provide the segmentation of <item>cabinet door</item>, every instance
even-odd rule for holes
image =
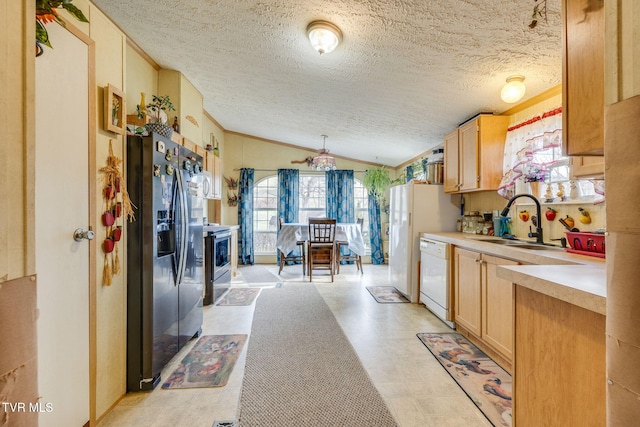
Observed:
[[[478,120],[473,120],[459,128],[459,145],[460,149],[459,158],[459,191],[467,191],[479,188],[479,142],[478,135],[479,131],[478,124]]]
[[[445,136],[444,145],[444,176],[443,189],[445,193],[454,193],[458,191],[459,175],[459,157],[458,134],[458,129],[456,129]]]
[[[603,156],[590,156],[588,157],[571,157],[570,170],[571,170],[570,174],[572,179],[596,178],[603,178],[605,169],[605,161]]]
[[[510,281],[497,277],[497,265],[518,265],[518,262],[482,254],[482,269],[482,339],[510,361],[512,360],[513,344],[513,285]]]
[[[212,170],[213,190],[214,198],[220,199],[222,196],[222,181],[223,177],[221,160],[218,156],[212,155],[213,161],[213,172]]]
[[[213,175],[214,169],[214,162],[213,157],[214,157],[213,153],[207,151],[205,154],[205,170]]]
[[[197,154],[197,149],[196,144],[192,141],[186,138],[182,138],[182,145],[189,150]]]
[[[563,0],[564,38],[563,52],[564,56],[563,67],[563,147],[567,155],[604,155],[604,45],[605,39],[604,16],[604,2],[588,0]]]
[[[455,322],[469,331],[475,334],[479,337],[481,336],[481,275],[480,262],[481,256],[479,253],[458,248],[454,248],[454,253],[455,313]]]

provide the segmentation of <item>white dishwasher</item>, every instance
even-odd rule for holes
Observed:
[[[420,296],[419,301],[423,304],[451,328],[455,328],[450,308],[452,303],[451,298],[452,293],[451,291],[450,270],[449,261],[451,257],[451,248],[449,244],[431,240],[424,238],[420,238],[421,261],[420,266]]]

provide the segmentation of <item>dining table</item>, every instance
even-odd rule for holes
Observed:
[[[287,254],[294,250],[297,246],[297,241],[309,241],[309,227],[308,223],[284,223],[278,234],[276,244],[277,248],[283,253]],[[335,241],[344,241],[348,242],[349,249],[358,255],[365,256],[365,246],[360,225],[356,223],[336,223]]]

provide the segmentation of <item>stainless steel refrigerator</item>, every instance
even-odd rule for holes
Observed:
[[[405,295],[412,302],[417,303],[419,299],[419,270],[420,252],[419,243],[421,232],[446,232],[455,231],[457,219],[459,215],[459,207],[455,205],[450,195],[443,193],[443,185],[413,184],[396,185],[390,189],[389,234],[389,282]]]
[[[161,381],[160,372],[170,359],[192,338],[200,334],[203,316],[202,307],[203,283],[203,225],[204,203],[198,178],[202,168],[202,157],[160,135],[153,133],[148,136],[128,136],[127,141],[127,189],[135,210],[135,220],[127,225],[127,391],[151,390]]]

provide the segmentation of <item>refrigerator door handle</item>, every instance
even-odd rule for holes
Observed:
[[[186,221],[185,215],[186,209],[185,202],[186,202],[184,185],[182,171],[178,168],[176,171],[177,186],[178,192],[177,197],[179,198],[180,222],[180,232],[181,234],[179,239],[180,245],[178,256],[178,266],[177,271],[176,286],[182,282],[183,275],[185,268],[186,256],[185,258],[186,238],[186,229],[185,225]]]
[[[187,263],[188,245],[188,237],[190,233],[188,201],[187,188],[183,185],[182,197],[183,201],[182,205],[183,209],[183,214],[182,216],[183,224],[182,228],[183,232],[183,242],[181,260],[182,258],[182,268],[180,284],[185,275]]]

